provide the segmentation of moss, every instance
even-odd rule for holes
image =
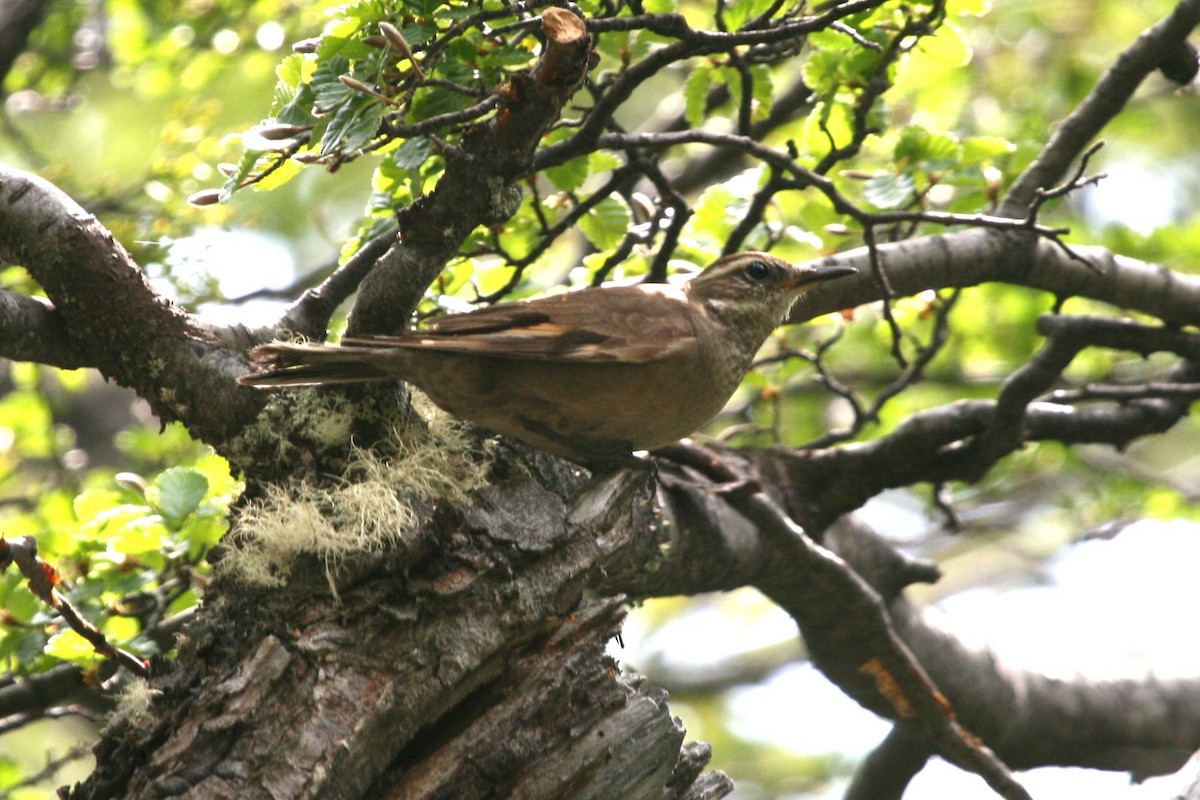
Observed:
[[[220,562],[221,568],[247,583],[264,586],[283,585],[296,558],[302,553],[313,553],[324,561],[330,582],[339,562],[348,555],[402,544],[420,521],[417,509],[437,500],[459,506],[467,502],[471,491],[485,485],[490,459],[470,454],[471,444],[463,426],[422,398],[414,398],[414,409],[425,417],[427,425],[392,428],[390,437],[369,450],[352,445],[342,473],[329,482],[272,483],[265,486],[262,497],[247,503],[236,515],[240,547]],[[349,402],[336,401],[323,404],[324,413],[313,416],[310,427],[313,439],[329,447],[346,442],[353,419]]]
[[[136,726],[142,725],[150,719],[151,707],[156,697],[163,693],[159,690],[150,688],[149,683],[143,678],[131,676],[124,684],[117,699],[117,704],[114,710],[113,719],[123,719],[131,725]]]

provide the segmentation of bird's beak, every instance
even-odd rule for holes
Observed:
[[[823,267],[816,267],[799,270],[791,284],[792,287],[805,287],[856,274],[857,269],[847,266],[825,266]]]

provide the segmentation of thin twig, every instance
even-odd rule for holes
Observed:
[[[90,643],[98,654],[128,669],[140,677],[150,677],[150,663],[110,643],[101,631],[85,619],[78,609],[57,588],[62,582],[62,578],[54,568],[38,557],[36,540],[29,536],[10,541],[0,537],[0,571],[14,562],[28,582],[30,590],[40,599],[60,614],[69,627]]]

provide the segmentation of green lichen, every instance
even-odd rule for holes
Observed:
[[[414,410],[423,415],[427,425],[393,428],[390,438],[370,450],[352,445],[342,473],[330,482],[277,483],[266,486],[262,497],[246,504],[236,514],[239,548],[221,561],[221,568],[247,583],[264,586],[283,585],[298,555],[311,552],[324,561],[331,586],[338,563],[348,555],[402,544],[421,522],[417,509],[434,500],[459,506],[467,502],[472,491],[485,485],[489,459],[470,454],[471,444],[463,426],[422,398],[414,398]],[[325,403],[325,416],[313,420],[313,438],[332,446],[336,440],[345,443],[353,419],[347,403]]]

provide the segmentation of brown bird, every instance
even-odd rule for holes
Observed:
[[[743,378],[766,337],[780,324],[799,295],[811,285],[856,273],[849,267],[799,267],[766,253],[749,252],[723,257],[686,283],[591,288],[443,317],[422,328],[398,335],[348,338],[340,345],[272,343],[254,348],[249,355],[261,371],[238,378],[241,383],[261,388],[399,379],[415,384],[447,412],[543,450],[588,465],[629,462],[633,450],[649,450],[692,434],[721,410]]]

